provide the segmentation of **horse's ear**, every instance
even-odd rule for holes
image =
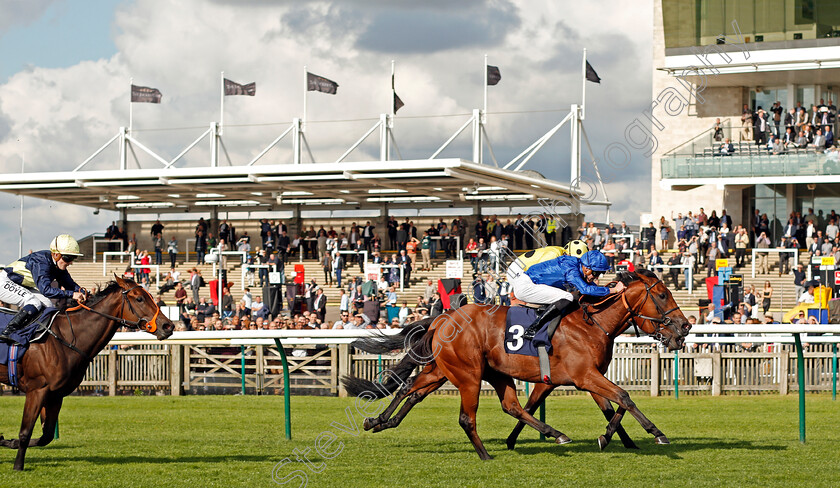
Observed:
[[[125,280],[117,275],[118,274],[114,273],[115,280],[117,283],[121,288],[125,288],[126,287]]]

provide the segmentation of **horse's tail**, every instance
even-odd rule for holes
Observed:
[[[399,349],[406,349],[407,353],[394,367],[381,373],[375,382],[352,376],[344,376],[341,380],[348,393],[356,397],[363,394],[377,398],[383,398],[392,394],[407,385],[407,381],[417,366],[430,362],[425,358],[432,358],[431,341],[434,333],[428,329],[434,319],[428,318],[413,323],[405,328],[398,334],[390,336],[381,335],[357,340],[351,344],[357,348],[372,354],[380,354]]]

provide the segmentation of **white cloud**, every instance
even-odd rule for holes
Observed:
[[[227,97],[226,124],[286,123],[302,114],[302,67],[340,83],[338,96],[309,93],[309,120],[377,118],[390,104],[390,59],[397,60],[397,91],[405,102],[394,128],[404,157],[426,157],[467,118],[411,119],[417,115],[467,113],[481,104],[483,54],[502,69],[502,83],[490,88],[490,111],[565,110],[580,99],[580,57],[583,46],[603,80],[601,85],[588,84],[587,128],[597,154],[606,144],[622,137],[623,129],[649,102],[652,5],[621,2],[580,2],[572,9],[562,2],[525,0],[472,2],[451,15],[440,5],[418,7],[416,2],[251,2],[248,9],[242,2],[137,0],[117,8],[114,21],[116,56],[60,69],[31,68],[13,75],[0,91],[0,172],[18,172],[17,156],[25,153],[28,170],[70,170],[128,123],[128,83],[132,75],[136,84],[159,88],[163,93],[162,105],[134,104],[134,128],[200,127],[192,130],[167,132],[136,132],[137,137],[165,156],[174,156],[213,121],[218,121],[219,71],[237,82],[257,81],[257,97]],[[492,116],[488,131],[498,156],[510,158],[559,121],[563,112],[541,114]],[[373,120],[346,124],[310,124],[308,136],[314,153],[319,160],[335,159],[371,125]],[[226,145],[236,163],[247,161],[284,128],[277,126],[226,129]],[[562,132],[553,150],[539,156],[528,166],[560,181],[568,178],[567,132]],[[445,31],[423,44],[412,17],[448,19],[442,25],[475,29],[471,39]],[[75,218],[69,222],[87,230],[91,220],[104,229],[111,218],[90,219],[90,209],[60,211]],[[638,185],[632,192],[610,191],[618,206],[637,209]],[[200,146],[184,164],[207,164],[208,149]],[[0,240],[1,248],[17,247],[17,236],[5,234]],[[17,217],[0,211],[4,228],[16,228]],[[37,14],[32,6],[15,13],[21,21]],[[113,151],[95,164],[115,166]],[[635,173],[649,171],[649,162],[636,161]],[[372,157],[376,149],[368,146],[354,158]],[[627,175],[604,174],[609,181],[627,180]],[[269,156],[277,163],[288,149],[283,148]],[[405,38],[419,45],[406,50]],[[7,4],[27,4],[0,0],[0,11]]]
[[[2,37],[10,28],[24,26],[38,19],[47,9],[52,4],[57,0],[0,0],[0,12],[3,12],[0,16],[0,37]]]

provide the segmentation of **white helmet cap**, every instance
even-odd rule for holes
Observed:
[[[80,248],[78,242],[73,237],[68,234],[62,234],[55,237],[50,244],[50,251],[64,255],[76,256],[80,257],[84,255],[80,252]]]

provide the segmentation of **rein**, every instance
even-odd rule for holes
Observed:
[[[652,299],[657,311],[662,316],[659,318],[638,314],[630,304],[625,293],[621,293],[621,299],[629,315],[627,321],[634,326],[636,336],[639,337],[639,327],[634,318],[639,318],[645,321],[651,322],[654,326],[654,330],[649,335],[656,340],[664,343],[665,339],[661,332],[662,328],[668,326],[673,320],[667,315],[679,309],[678,306],[663,312],[657,301],[651,298],[652,292],[651,291],[656,285],[662,282],[658,279],[651,286],[642,281],[645,287],[645,296],[640,306],[644,305],[649,297]],[[589,311],[589,307],[597,307],[616,298],[612,294],[599,301],[594,303],[582,305],[581,309],[586,321],[593,323],[607,335],[610,335],[600,324],[595,318],[595,314],[599,310]]]
[[[118,323],[125,328],[143,330],[153,334],[157,330],[156,320],[160,312],[160,308],[156,306],[156,310],[154,315],[151,320],[142,317],[135,321],[131,321],[122,317],[126,303],[129,309],[135,316],[140,316],[135,311],[130,301],[127,297],[128,293],[142,286],[136,285],[129,289],[121,291],[122,297],[122,302],[120,308],[120,317],[96,310],[88,306],[81,303],[74,307],[66,309],[64,312],[72,332],[72,323],[68,312],[76,311],[82,309],[89,311]],[[59,337],[51,328],[47,331],[61,344],[76,352],[89,362],[94,360],[74,345]]]

